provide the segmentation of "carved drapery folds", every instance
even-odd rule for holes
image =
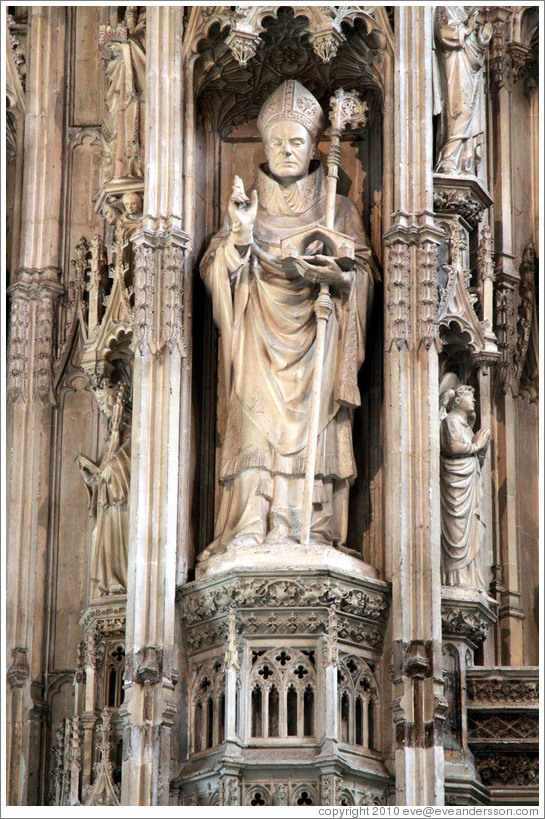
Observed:
[[[492,31],[489,23],[482,23],[478,18],[478,9],[458,6],[438,6],[435,11],[436,85],[441,97],[436,102],[434,113],[440,113],[436,172],[451,175],[475,175],[480,161],[479,149],[482,140],[481,113],[481,97],[483,85],[483,66]]]
[[[483,559],[486,531],[481,507],[483,494],[481,482],[481,467],[486,456],[490,435],[488,427],[473,433],[475,406],[473,388],[460,383],[454,373],[447,373],[444,377],[440,388],[441,422],[440,436],[441,456],[440,480],[441,486],[441,539],[443,584],[451,586],[463,586],[485,591]]]
[[[106,101],[108,111],[102,130],[104,149],[103,182],[143,178],[144,148],[144,135],[145,51],[145,18],[146,12],[144,7],[128,6],[124,20],[115,27],[105,25],[100,27],[99,44],[105,61],[109,85]]]

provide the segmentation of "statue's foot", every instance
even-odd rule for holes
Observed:
[[[218,541],[216,541],[206,548],[203,552],[198,555],[197,562],[201,563],[216,555],[218,555],[226,552],[226,548],[225,545]]]
[[[113,595],[124,594],[126,593],[126,589],[120,584],[110,584],[109,589],[109,595]]]
[[[250,535],[242,535],[234,538],[229,544],[229,548],[240,549],[245,549],[260,545],[261,543],[257,536],[249,534]]]
[[[282,543],[298,543],[297,539],[293,534],[287,525],[277,525],[267,535],[264,542],[267,545],[274,545]]]

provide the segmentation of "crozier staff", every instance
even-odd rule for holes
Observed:
[[[311,160],[324,123],[319,102],[297,81],[284,82],[266,101],[257,119],[268,163],[260,168],[249,196],[236,180],[223,229],[213,238],[201,265],[201,273],[213,300],[214,318],[221,334],[227,401],[227,421],[221,456],[220,479],[223,488],[214,541],[200,559],[231,547],[242,548],[263,543],[299,541],[316,333],[315,300],[321,283],[329,285],[334,307],[326,332],[310,542],[344,546],[346,540],[348,489],[356,474],[352,445],[351,414],[360,401],[356,377],[364,356],[367,316],[372,297],[371,253],[356,206],[345,197],[337,195],[334,228],[356,240],[356,261],[353,271],[344,271],[318,246],[308,249],[305,259],[295,259],[293,271],[281,268],[280,241],[300,228],[324,223],[326,203],[325,175],[320,164]]]

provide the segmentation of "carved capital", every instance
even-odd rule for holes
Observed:
[[[43,271],[22,270],[19,274],[18,281],[10,287],[9,292],[12,299],[12,319],[8,352],[8,399],[14,402],[18,400],[38,400],[45,401],[51,393],[56,343],[57,302],[63,293],[63,288],[58,282],[57,271],[51,267]]]
[[[458,587],[442,586],[442,603],[441,610],[443,638],[460,639],[467,643],[470,648],[477,646],[485,639],[489,628],[498,619],[490,607],[497,603],[483,593],[475,590]]]
[[[176,348],[182,356],[186,356],[186,342],[184,328],[184,294],[185,290],[184,279],[185,256],[188,244],[188,236],[179,232],[176,236],[143,230],[135,234],[133,238],[136,259],[135,270],[133,328],[136,349],[143,355],[151,354],[155,356],[161,354],[166,347],[172,353]]]
[[[23,27],[16,21],[12,14],[7,14],[7,25],[9,33],[9,40],[13,57],[13,61],[16,67],[17,72],[23,91],[25,90],[26,82],[26,73],[27,69],[26,62],[26,58],[18,35]]]
[[[510,68],[507,49],[508,37],[508,21],[504,16],[500,16],[492,21],[492,36],[488,53],[489,74],[492,90],[498,91],[506,85]]]
[[[393,238],[386,245],[386,275],[388,299],[387,306],[387,319],[388,335],[384,346],[388,352],[394,343],[399,350],[408,347],[410,336],[410,254],[408,242]]]
[[[437,277],[438,269],[438,246],[437,242],[425,239],[417,244],[417,260],[419,288],[418,298],[419,344],[429,349],[437,333],[437,315],[439,306]]]
[[[496,301],[496,325],[495,330],[500,358],[498,369],[498,382],[501,389],[505,392],[514,384],[515,366],[514,362],[517,345],[517,291],[511,282],[503,280],[497,282],[495,291]]]
[[[7,678],[9,683],[12,688],[21,688],[30,675],[30,670],[27,658],[27,649],[23,647],[18,646],[11,651],[12,662],[7,671]]]

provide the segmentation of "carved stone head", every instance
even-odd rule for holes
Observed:
[[[258,118],[258,126],[262,135],[270,173],[283,184],[291,184],[307,175],[317,140],[322,130],[324,118],[322,110],[316,98],[297,81],[291,80],[282,84],[265,102]]]

